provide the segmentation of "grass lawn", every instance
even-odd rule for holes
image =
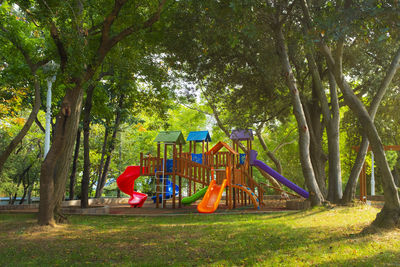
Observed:
[[[290,266],[328,265],[349,266],[374,266],[381,265],[400,266],[400,230],[387,231],[371,235],[359,235],[360,230],[371,222],[379,210],[366,206],[352,207],[339,207],[329,210],[320,208],[307,211],[275,213],[270,214],[185,216],[166,217],[90,216],[69,216],[70,223],[53,228],[35,226],[36,220],[34,215],[12,214],[0,214],[0,266],[80,266],[84,265],[99,266],[164,266],[168,265],[185,266],[211,265],[216,266],[246,265],[267,266],[285,265]]]

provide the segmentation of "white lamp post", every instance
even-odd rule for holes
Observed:
[[[55,69],[56,71],[57,65],[53,62],[55,61],[51,61],[46,66],[49,72],[49,73],[53,72],[52,76],[49,76],[47,80],[47,89],[46,110],[46,115],[45,136],[44,153],[44,157],[45,159],[50,148],[50,138],[51,118],[51,105],[52,93],[51,88],[52,90],[52,84],[55,82],[56,78]]]
[[[374,164],[374,155],[372,151],[371,153],[371,196],[374,196],[375,194],[375,181]]]

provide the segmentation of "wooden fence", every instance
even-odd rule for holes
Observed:
[[[187,158],[177,158],[175,159],[176,163],[176,175],[180,176],[194,182],[199,183],[203,185],[208,185],[210,182],[210,167],[209,167],[205,165],[194,162]]]

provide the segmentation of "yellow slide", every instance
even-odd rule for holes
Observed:
[[[212,213],[217,209],[227,182],[227,179],[224,179],[222,185],[218,185],[214,179],[213,179],[210,184],[206,193],[201,202],[198,204],[197,209],[200,213]]]

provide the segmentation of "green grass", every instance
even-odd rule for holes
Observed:
[[[320,208],[308,211],[265,214],[233,215],[223,215],[154,217],[70,216],[70,223],[53,228],[35,226],[36,220],[34,215],[0,214],[0,266],[80,266],[84,265],[99,266],[197,266],[201,265],[224,266],[238,265],[257,266],[298,266],[321,265],[353,266],[400,265],[400,230],[386,231],[371,235],[363,235],[357,234],[374,219],[378,210],[367,206],[348,208],[340,207],[328,210]]]

